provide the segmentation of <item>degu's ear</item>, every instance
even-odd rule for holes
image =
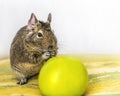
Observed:
[[[32,30],[30,29],[34,29],[33,28],[36,22],[37,24],[38,21],[34,13],[32,13],[30,18],[28,22],[27,29]]]
[[[51,13],[48,14],[47,22],[50,23],[51,23],[52,17]]]

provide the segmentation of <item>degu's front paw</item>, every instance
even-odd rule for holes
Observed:
[[[26,84],[28,82],[27,78],[22,78],[22,80],[21,78],[19,82],[17,82],[17,84],[22,85]]]
[[[44,60],[48,60],[50,57],[50,52],[47,51],[42,54],[42,57]]]
[[[47,50],[43,51],[42,56],[42,57],[44,60],[48,60],[50,58],[55,56],[57,54],[53,51],[45,51]]]

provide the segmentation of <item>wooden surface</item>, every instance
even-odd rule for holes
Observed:
[[[79,56],[84,63],[88,71],[89,75],[89,84],[85,94],[83,95],[86,96],[120,96],[120,56],[115,55],[109,56],[111,55],[81,55],[83,56]],[[9,60],[10,59],[2,59],[4,60],[0,60],[0,96],[41,96],[40,93],[39,89],[38,84],[37,76],[29,80],[28,84],[22,85],[23,86],[19,85],[16,84],[17,80],[14,73],[12,71],[10,67]]]

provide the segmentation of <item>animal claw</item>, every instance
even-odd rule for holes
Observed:
[[[22,85],[26,84],[28,81],[26,78],[22,78],[18,83],[17,81],[17,84]]]

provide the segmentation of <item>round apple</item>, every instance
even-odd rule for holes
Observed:
[[[73,57],[65,56],[56,56],[58,57],[54,57],[48,60],[43,66],[39,74],[39,85],[41,93],[46,96],[81,96],[85,91],[87,87],[88,83],[88,74],[86,69],[82,62],[77,58]]]

